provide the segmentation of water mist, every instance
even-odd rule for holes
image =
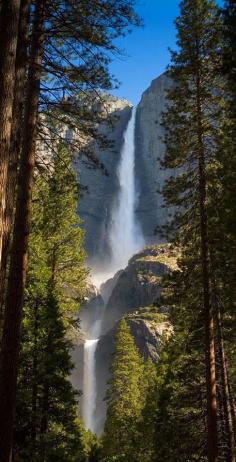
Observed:
[[[135,129],[136,109],[133,108],[131,117],[126,130],[124,138],[124,142],[121,153],[121,157],[117,173],[119,184],[119,191],[114,203],[111,216],[111,223],[109,233],[109,240],[111,251],[111,269],[114,273],[118,270],[124,268],[127,264],[130,257],[144,247],[144,240],[140,226],[136,218],[135,210],[137,201],[137,194],[135,186]]]

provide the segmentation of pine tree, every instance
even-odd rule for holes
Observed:
[[[156,425],[158,402],[158,369],[157,365],[153,363],[152,359],[148,358],[144,365],[144,370],[141,384],[140,386],[141,394],[143,401],[141,416],[138,426],[138,436],[136,446],[134,449],[136,456],[136,461],[151,462],[153,461],[156,454],[155,435],[156,437]]]
[[[29,19],[31,0],[22,0],[20,6],[19,23],[17,45],[16,53],[15,70],[14,97],[12,115],[11,133],[9,153],[9,158],[5,190],[5,204],[4,215],[2,223],[3,231],[0,270],[0,316],[2,321],[6,276],[7,264],[7,260],[10,242],[13,217],[13,212],[15,201],[15,192],[17,181],[17,169],[22,137],[22,122],[24,114],[24,104],[25,90],[27,59],[27,53],[29,29]]]
[[[17,407],[17,426],[15,438],[14,455],[16,460],[26,461],[30,460],[50,462],[58,460],[64,462],[85,461],[85,453],[83,443],[84,429],[78,417],[78,406],[75,393],[68,378],[72,368],[70,353],[71,344],[66,337],[65,324],[57,300],[53,294],[48,291],[47,297],[39,300],[33,298],[36,294],[31,292],[31,297],[25,307],[25,316],[23,332],[23,347],[21,355],[21,364],[18,384]]]
[[[199,309],[199,287],[201,283],[201,274],[198,267],[194,267],[195,259],[191,247],[189,255],[181,256],[179,263],[179,270],[170,275],[164,282],[164,305],[169,308],[171,321],[174,331],[173,336],[163,344],[160,359],[158,366],[157,399],[155,446],[155,460],[172,461],[176,460],[191,461],[197,460],[202,462],[207,460],[206,441],[206,402],[204,356],[203,346],[204,342],[203,317]]]
[[[111,379],[110,379],[106,398],[108,403],[107,416],[102,443],[102,449],[104,456],[104,460],[111,461],[135,461],[137,456],[135,448],[137,443],[138,429],[138,422],[140,418],[143,400],[141,392],[141,382],[144,368],[143,361],[138,351],[126,321],[123,318],[120,322],[117,334],[111,369]]]
[[[15,72],[15,65],[17,44],[19,16],[20,4],[20,0],[6,0],[1,2],[0,19],[0,86],[1,90],[0,97],[0,144],[1,148],[0,171],[0,263],[1,261],[1,254],[3,242],[3,234],[4,230],[3,226],[3,222],[6,200],[6,195],[7,173],[9,161],[9,155],[11,131],[11,124],[14,94]]]
[[[53,76],[60,80],[60,106],[57,99],[56,108],[63,107],[62,113],[72,114],[71,104],[63,104],[65,95],[65,89],[72,93],[80,88],[81,92],[85,94],[88,89],[108,88],[110,84],[106,52],[114,50],[113,40],[123,34],[128,25],[137,23],[137,17],[134,11],[132,1],[111,2],[107,0],[89,3],[89,12],[87,2],[47,2],[43,0],[36,0],[33,11],[33,20],[31,37],[29,49],[29,64],[26,88],[22,139],[19,166],[19,175],[13,236],[4,314],[2,348],[2,373],[0,379],[0,391],[2,398],[0,405],[0,437],[5,461],[9,462],[10,457],[15,406],[17,376],[23,301],[27,270],[28,252],[28,239],[31,221],[32,193],[34,178],[36,144],[39,125],[39,107],[42,82],[43,68],[48,77]],[[13,57],[10,71],[14,68],[18,29],[16,31],[16,9],[9,24],[14,26],[14,50],[7,55],[6,51],[10,44],[4,40],[3,64],[8,65],[9,56]],[[88,134],[89,119],[84,104],[81,104],[79,113],[83,122],[83,135]],[[3,174],[4,180],[0,186],[4,189],[7,182],[6,175],[8,164],[4,156]],[[12,103],[13,97],[14,80],[12,79],[10,95]],[[3,202],[0,210],[1,218],[7,205]],[[8,120],[11,116],[12,106],[9,105]],[[5,137],[5,132],[0,128],[0,136]],[[15,7],[17,2],[13,3],[9,7]],[[75,65],[83,60],[83,65]],[[106,28],[108,16],[110,23]],[[9,136],[11,128],[10,124],[8,128]],[[0,228],[4,227],[1,219]],[[55,79],[50,88],[54,87]],[[8,67],[5,73],[8,77]],[[54,95],[51,100],[56,101]],[[59,33],[55,34],[57,27]]]
[[[185,261],[188,265],[189,279],[193,285],[192,273],[197,269],[195,284],[199,284],[199,296],[195,308],[200,314],[200,321],[199,328],[204,326],[205,332],[204,344],[205,356],[207,412],[207,441],[208,461],[217,461],[218,445],[218,433],[217,426],[215,324],[214,316],[216,311],[216,295],[213,284],[214,278],[212,261],[214,253],[214,217],[212,204],[218,196],[219,187],[218,176],[219,169],[217,156],[218,128],[221,122],[222,82],[219,76],[221,37],[221,25],[217,8],[214,1],[202,0],[186,0],[181,2],[180,17],[176,20],[177,32],[177,43],[179,51],[172,53],[172,64],[168,72],[169,76],[173,79],[173,87],[168,93],[170,105],[164,117],[166,152],[163,164],[165,168],[178,168],[176,178],[171,178],[164,191],[167,204],[178,208],[172,223],[172,234],[174,229],[183,254],[195,256]],[[192,291],[191,285],[185,290]]]
[[[54,170],[47,175],[38,176],[34,190],[33,201],[33,218],[30,239],[30,253],[29,270],[24,309],[24,315],[17,398],[16,431],[14,450],[15,460],[55,461],[59,459],[64,462],[83,461],[85,457],[84,438],[84,431],[78,416],[77,397],[68,378],[72,368],[70,356],[71,343],[69,339],[69,330],[73,322],[73,313],[79,309],[79,301],[83,296],[83,291],[87,274],[83,267],[84,253],[82,247],[83,234],[79,226],[79,221],[76,211],[78,199],[78,188],[69,153],[65,146],[60,146],[54,161]],[[78,300],[74,300],[71,294],[71,288],[76,289]]]

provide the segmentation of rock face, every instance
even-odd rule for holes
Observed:
[[[171,175],[167,170],[163,171],[160,166],[160,162],[163,158],[165,149],[162,139],[164,134],[164,130],[161,124],[162,114],[165,111],[167,102],[166,97],[166,91],[171,87],[172,83],[165,73],[153,81],[150,86],[143,94],[140,102],[137,107],[136,130],[136,177],[138,185],[139,195],[139,201],[137,209],[137,214],[142,226],[147,243],[157,240],[154,234],[155,228],[166,223],[168,219],[167,210],[162,208],[163,202],[163,196],[157,191],[161,191],[166,180]],[[157,234],[157,239],[160,243],[160,238]]]
[[[160,311],[159,313],[153,311],[156,309],[152,307],[148,307],[137,311],[131,314],[126,317],[127,322],[130,328],[131,333],[135,340],[136,344],[145,360],[146,360],[150,357],[153,361],[158,364],[160,348],[163,337],[169,337],[172,333],[172,326],[168,320],[168,316]]]
[[[103,163],[108,175],[99,169],[92,169],[84,157],[79,154],[76,163],[75,163],[80,182],[87,188],[80,199],[78,211],[86,231],[85,236],[85,246],[91,265],[93,265],[95,259],[103,261],[109,252],[107,245],[106,232],[109,221],[112,204],[118,188],[118,183],[116,173],[118,164],[120,157],[120,153],[123,142],[123,136],[131,115],[132,104],[125,100],[119,100],[109,95],[107,105],[108,115],[115,121],[112,126],[106,125],[100,126],[99,130],[101,134],[106,135],[107,139],[112,142],[112,146],[103,150],[97,148],[97,146],[93,146],[97,157]]]
[[[164,245],[146,247],[144,251],[131,258],[126,269],[118,273],[115,277],[116,283],[107,302],[104,315],[103,328],[104,332],[110,329],[121,316],[129,312],[135,311],[137,308],[147,306],[154,303],[159,298],[161,290],[161,279],[169,270],[175,268],[176,260],[173,249],[168,243]]]
[[[102,287],[102,291],[106,290],[106,294],[111,291],[110,295],[103,313],[103,318],[102,335],[98,344],[96,352],[97,407],[96,414],[98,416],[97,425],[97,429],[102,429],[105,420],[106,410],[106,404],[104,400],[114,344],[118,325],[121,318],[125,317],[130,327],[131,332],[140,351],[144,358],[150,357],[156,362],[158,361],[160,346],[163,335],[169,335],[172,330],[168,318],[168,314],[165,308],[153,306],[158,303],[161,291],[161,281],[164,274],[176,268],[176,258],[175,253],[171,245],[167,244],[163,244],[158,246],[149,246],[142,252],[133,257],[124,271],[120,271],[115,277]],[[94,316],[98,307],[93,307],[90,300],[87,310],[82,311],[82,318],[92,316],[93,322],[95,322]]]
[[[169,172],[160,170],[160,161],[164,154],[164,145],[160,138],[163,136],[163,129],[161,125],[161,115],[166,107],[166,91],[171,85],[171,80],[164,74],[152,81],[150,86],[143,94],[140,102],[137,107],[135,137],[135,175],[137,186],[138,196],[136,213],[141,225],[147,243],[161,242],[160,236],[154,234],[154,228],[167,222],[167,211],[162,208],[163,198],[156,190],[161,190]],[[77,170],[82,184],[88,187],[88,192],[84,192],[80,200],[78,212],[83,221],[86,230],[85,245],[91,266],[96,266],[94,260],[106,261],[109,251],[107,240],[107,230],[109,225],[111,210],[115,196],[118,190],[117,169],[123,142],[124,133],[131,115],[132,104],[125,100],[120,100],[110,96],[109,113],[117,118],[112,129],[105,126],[100,127],[101,133],[105,134],[109,140],[113,140],[114,144],[113,148],[103,150],[95,149],[97,157],[105,166],[109,176],[104,175],[100,170],[91,170],[91,166],[87,165],[85,159],[78,157]]]

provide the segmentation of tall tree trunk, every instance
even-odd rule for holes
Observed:
[[[200,222],[201,246],[201,260],[202,270],[204,314],[205,318],[205,356],[206,376],[207,398],[207,450],[209,462],[216,462],[218,457],[217,424],[217,411],[216,388],[216,378],[215,345],[214,339],[215,335],[214,324],[214,316],[213,307],[211,302],[210,285],[209,245],[208,234],[208,225],[206,205],[206,184],[205,161],[205,152],[203,140],[202,115],[201,102],[201,89],[199,72],[199,68],[197,74],[197,85],[196,89],[197,101],[198,144],[198,162],[199,184],[199,200]]]
[[[216,272],[215,255],[213,247],[211,245],[210,256],[210,264],[212,277],[211,282],[211,296],[215,309],[216,336],[215,337],[215,350],[217,355],[218,365],[218,379],[219,383],[218,388],[218,395],[222,409],[221,413],[222,415],[220,424],[222,428],[222,451],[224,452],[223,456],[226,462],[235,462],[235,450],[234,433],[233,418],[230,400],[229,380],[227,366],[227,361],[225,353],[224,339],[222,322],[220,305],[219,304],[219,297],[216,280]]]
[[[0,260],[1,256],[3,235],[3,218],[6,201],[6,191],[7,173],[9,158],[10,139],[11,133],[12,113],[12,109],[14,93],[15,71],[15,63],[18,33],[20,0],[2,0],[1,4],[0,27],[0,104],[0,147],[1,151],[0,162]]]
[[[22,314],[23,299],[27,268],[28,244],[31,214],[32,195],[35,161],[35,151],[38,116],[38,108],[40,88],[41,66],[44,37],[44,12],[45,0],[36,0],[35,12],[32,36],[31,59],[28,78],[28,87],[27,91],[24,128],[22,148],[20,163],[19,181],[13,237],[12,252],[10,265],[4,317],[2,348],[2,373],[0,379],[0,444],[1,462],[11,462],[13,431],[13,425],[15,410],[17,371],[20,343],[20,333]]]
[[[229,377],[228,373],[228,369],[227,372],[227,376],[229,391],[229,395],[231,411],[233,428],[234,438],[235,448],[236,446],[236,406],[233,394],[232,387]]]
[[[29,15],[31,0],[21,0],[18,37],[16,56],[14,96],[13,112],[12,117],[11,140],[10,144],[8,169],[6,189],[6,202],[3,220],[3,233],[2,252],[0,264],[0,321],[2,326],[4,297],[6,274],[7,260],[10,241],[10,236],[12,225],[15,194],[17,179],[17,172],[18,160],[20,152],[22,137],[22,127],[24,103],[25,89],[27,58],[28,35],[29,25]]]
[[[42,442],[41,446],[42,446],[41,458],[42,462],[46,462],[46,451],[45,436],[47,433],[48,429],[48,425],[49,405],[49,385],[46,383],[43,388],[42,412],[42,416],[40,428],[40,434]]]
[[[38,388],[38,348],[39,320],[39,316],[38,312],[39,308],[39,302],[37,299],[34,304],[34,318],[33,341],[34,344],[33,349],[33,354],[32,375],[33,375],[32,379],[33,383],[32,390],[32,407],[31,428],[31,439],[32,443],[33,455],[35,449],[37,434],[37,410]]]
[[[219,308],[217,310],[217,343],[219,354],[220,366],[222,389],[223,405],[224,411],[227,441],[228,451],[227,458],[227,462],[235,462],[235,448],[234,433],[233,418],[230,400],[229,380],[228,379],[227,363],[225,353],[223,333],[222,327],[221,316]]]

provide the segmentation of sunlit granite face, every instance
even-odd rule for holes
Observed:
[[[161,169],[160,164],[165,152],[165,147],[162,140],[164,134],[164,130],[161,124],[162,114],[165,111],[167,102],[166,96],[166,92],[172,85],[171,81],[166,74],[162,74],[161,76],[152,81],[151,85],[143,94],[140,102],[137,108],[136,133],[136,180],[138,184],[139,196],[139,201],[137,207],[138,218],[142,224],[144,234],[148,243],[155,241],[160,242],[160,236],[153,234],[156,228],[165,224],[168,219],[168,211],[162,207],[163,203],[163,196],[157,191],[162,191],[165,182],[170,175],[170,171]]]
[[[160,236],[154,232],[156,227],[165,224],[167,220],[167,210],[162,208],[163,202],[162,195],[158,193],[163,187],[165,181],[170,175],[168,171],[162,171],[160,167],[160,161],[163,157],[165,148],[161,139],[163,135],[163,129],[161,125],[161,118],[166,106],[166,91],[171,85],[170,79],[164,74],[152,81],[150,86],[143,94],[140,102],[137,107],[135,135],[135,178],[138,195],[136,210],[138,220],[141,224],[146,243],[161,242]],[[89,190],[82,193],[79,205],[78,211],[83,221],[83,225],[86,231],[85,240],[85,245],[89,260],[92,264],[94,258],[105,261],[109,253],[108,241],[107,236],[113,201],[118,189],[117,170],[124,135],[130,116],[132,104],[126,100],[120,100],[108,95],[106,99],[106,110],[113,116],[118,116],[112,128],[102,124],[99,130],[114,142],[113,147],[108,149],[102,150],[95,146],[96,155],[105,166],[109,176],[104,175],[101,170],[95,170],[88,166],[85,160],[78,155],[77,169],[80,181]]]
[[[92,146],[98,159],[105,167],[107,174],[99,168],[95,169],[90,166],[85,158],[78,153],[76,165],[80,183],[87,189],[82,193],[79,203],[78,212],[82,220],[85,231],[85,247],[90,261],[95,257],[101,260],[105,260],[109,253],[107,241],[107,231],[111,213],[113,201],[118,189],[117,168],[120,157],[121,148],[123,143],[123,136],[130,118],[131,112],[132,104],[125,100],[118,100],[111,96],[109,102],[105,105],[114,120],[113,127],[103,124],[99,128],[100,133],[104,134],[113,144],[110,148],[101,149],[96,145]]]

